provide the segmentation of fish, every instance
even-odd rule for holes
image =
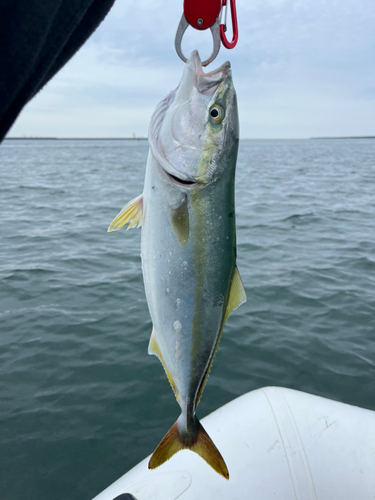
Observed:
[[[201,397],[225,323],[232,311],[246,301],[246,295],[236,264],[236,237],[234,184],[239,138],[238,106],[229,61],[212,72],[204,73],[198,51],[193,51],[186,62],[179,86],[158,105],[152,116],[149,128],[149,148],[143,193],[128,203],[109,226],[108,231],[117,231],[127,224],[127,229],[141,226],[141,258],[146,297],[153,326],[148,352],[159,357],[181,409],[181,414],[154,451],[148,465],[151,470],[158,467],[180,450],[188,449],[198,454],[219,474],[229,480],[228,468],[222,456],[196,416],[196,408]]]

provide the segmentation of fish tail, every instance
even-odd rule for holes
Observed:
[[[198,454],[202,458],[219,474],[229,480],[229,473],[227,467],[223,458],[219,451],[199,421],[195,417],[194,430],[189,432],[179,432],[178,420],[169,430],[151,456],[148,466],[149,469],[155,469],[171,458],[175,454],[179,451],[184,449],[188,449]]]

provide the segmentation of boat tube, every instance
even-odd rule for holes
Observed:
[[[224,457],[230,474],[229,481],[218,475],[197,455],[186,450],[180,452],[158,469],[148,470],[148,457],[97,496],[93,500],[157,500],[245,500],[373,500],[375,496],[375,412],[290,389],[275,387],[266,387],[246,394],[230,402],[203,419],[202,423]]]

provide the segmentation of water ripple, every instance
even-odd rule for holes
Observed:
[[[178,407],[158,359],[146,355],[151,326],[142,283],[139,230],[107,234],[108,224],[126,202],[141,193],[148,148],[144,141],[7,141],[0,147],[0,199],[2,244],[0,248],[0,424],[1,463],[0,498],[13,499],[25,497],[49,500],[52,490],[56,499],[82,500],[93,496],[151,452],[178,415]],[[248,299],[228,320],[197,415],[204,415],[244,392],[271,384],[290,387],[375,410],[373,383],[375,372],[375,165],[375,141],[299,141],[243,141],[240,146],[236,187],[236,211],[238,234],[238,264]]]

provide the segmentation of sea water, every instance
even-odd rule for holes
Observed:
[[[107,233],[108,224],[128,201],[141,193],[149,144],[145,141],[105,140],[6,140],[0,147],[0,500],[89,500],[150,453],[179,416],[179,409],[160,362],[147,354],[151,325],[142,280],[140,256],[140,230]],[[269,385],[284,386],[375,410],[375,140],[248,140],[240,143],[236,182],[236,201],[238,266],[247,294],[247,302],[234,312],[227,322],[197,414],[199,419],[243,393]]]

